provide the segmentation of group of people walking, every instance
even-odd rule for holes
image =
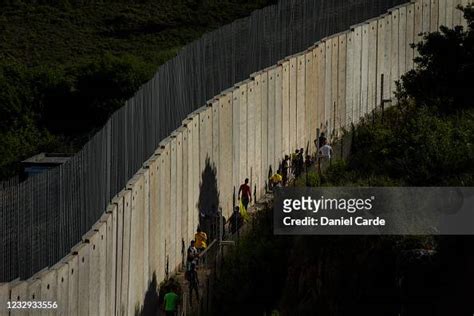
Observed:
[[[187,250],[185,279],[188,281],[189,291],[189,304],[192,305],[194,293],[198,302],[200,298],[199,291],[199,279],[197,270],[199,261],[203,252],[207,247],[208,237],[206,233],[198,226],[196,233]],[[307,153],[305,156],[304,148],[296,149],[292,156],[286,154],[276,173],[269,178],[270,189],[279,186],[286,186],[291,179],[298,177],[304,172],[305,167],[309,168],[315,161],[313,157]],[[249,204],[252,202],[252,191],[247,177],[239,188],[238,193],[239,206],[235,206],[234,210],[228,222],[228,229],[231,234],[235,234],[243,225],[248,216],[247,212]],[[321,164],[325,161],[330,161],[333,152],[331,147],[328,143],[323,132],[315,142],[317,150],[316,160],[318,164],[318,172],[321,172]],[[172,290],[164,296],[165,311],[167,315],[175,315],[175,311],[178,298],[176,292]],[[226,223],[225,219],[219,211],[217,218],[220,223],[219,233],[225,236],[225,227]]]
[[[305,167],[307,169],[312,166],[315,161],[317,162],[318,173],[321,174],[321,165],[323,165],[331,160],[333,153],[332,147],[330,146],[324,133],[322,133],[314,142],[317,149],[316,161],[309,153],[304,154],[304,148],[297,149],[291,156],[286,154],[276,173],[269,177],[270,189],[280,186],[286,186],[291,180],[300,176],[304,171]]]

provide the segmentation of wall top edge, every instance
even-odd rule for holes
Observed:
[[[369,24],[368,23],[367,21],[363,21],[365,22],[358,23],[350,26],[350,30],[353,31],[357,28],[362,27],[365,25]]]
[[[86,246],[82,240],[80,242],[75,245],[71,248],[71,252],[73,255],[77,255],[79,252],[79,251],[83,250]]]
[[[22,283],[24,282],[19,278],[17,278],[13,280],[8,283],[1,283],[4,284],[8,284],[10,288],[13,288],[17,286]]]
[[[393,7],[387,10],[388,11],[390,12],[393,11],[397,10],[401,8],[404,8],[410,5],[413,2],[406,2],[408,3],[404,3]],[[413,3],[415,3],[414,1]]]
[[[165,138],[161,141],[160,140],[159,147],[162,148],[163,148],[169,145],[170,140],[171,142],[171,137],[169,136]]]
[[[123,200],[124,191],[126,190],[122,189],[121,191],[117,193],[117,195],[112,198],[112,202],[113,204],[117,204],[119,203],[122,198]]]
[[[253,80],[249,79],[245,79],[247,80],[244,80],[235,84],[234,87],[235,88],[239,88],[243,86],[244,85],[246,85]]]
[[[233,87],[229,87],[231,88],[228,88],[222,91],[219,95],[219,97],[225,97],[227,94],[232,93],[233,93],[234,90],[235,92],[235,88]]]
[[[73,253],[68,253],[66,256],[61,259],[61,261],[60,261],[54,265],[53,266],[52,268],[57,269],[65,265],[68,265],[71,260],[73,260],[76,255],[72,254]]]
[[[105,212],[101,217],[98,222],[102,223],[106,223],[111,216],[111,214],[113,211],[114,207],[113,205],[109,205],[107,208],[106,214]],[[110,213],[108,210],[110,207],[112,210]]]
[[[40,281],[41,276],[48,272],[48,267],[46,267],[32,275],[31,277],[26,280],[28,283],[32,283],[35,282]]]
[[[82,237],[83,241],[84,242],[86,243],[91,241],[91,240],[97,232],[93,229],[96,224],[97,223],[95,223],[90,230],[85,233]]]

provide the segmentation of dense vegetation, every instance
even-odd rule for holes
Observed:
[[[182,46],[210,30],[249,14],[254,10],[274,2],[274,0],[233,0],[217,1],[213,0],[103,1],[75,1],[64,0],[38,1],[0,0],[0,180],[7,178],[18,172],[19,161],[41,151],[76,152],[94,132],[102,126],[111,113],[121,106],[145,82],[152,76],[158,66],[175,55]]]
[[[257,216],[253,230],[230,254],[214,294],[219,302],[214,311],[216,315],[260,315],[276,311],[282,315],[464,315],[471,314],[474,307],[468,293],[474,292],[474,256],[471,251],[474,240],[471,236],[383,236],[354,237],[344,236],[274,236],[271,209]],[[416,61],[418,67],[404,76],[399,85],[398,96],[401,102],[383,113],[377,112],[367,117],[347,135],[351,140],[351,149],[347,158],[334,161],[321,177],[314,171],[298,179],[297,185],[330,186],[474,186],[474,112],[471,87],[474,76],[474,9],[465,10],[465,15],[470,21],[468,30],[441,28],[440,32],[431,34],[417,47],[421,55]]]

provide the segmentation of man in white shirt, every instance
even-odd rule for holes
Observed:
[[[319,153],[319,157],[322,158],[331,159],[332,153],[332,147],[330,145],[326,143],[325,145],[320,148]]]
[[[329,163],[333,153],[332,147],[326,142],[325,142],[323,146],[321,146],[318,152],[318,173],[321,174],[321,167],[322,163],[324,166],[328,161]]]

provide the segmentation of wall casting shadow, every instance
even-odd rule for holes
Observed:
[[[159,308],[159,298],[157,290],[157,281],[156,274],[154,271],[151,282],[149,284],[141,310],[136,310],[135,315],[144,316],[153,316],[157,315]]]
[[[200,187],[200,191],[198,203],[199,217],[199,225],[202,230],[208,234],[208,240],[212,240],[212,238],[216,236],[216,222],[218,217],[219,199],[219,193],[217,179],[217,170],[214,164],[212,164],[208,156],[206,159],[205,167],[201,175]]]

